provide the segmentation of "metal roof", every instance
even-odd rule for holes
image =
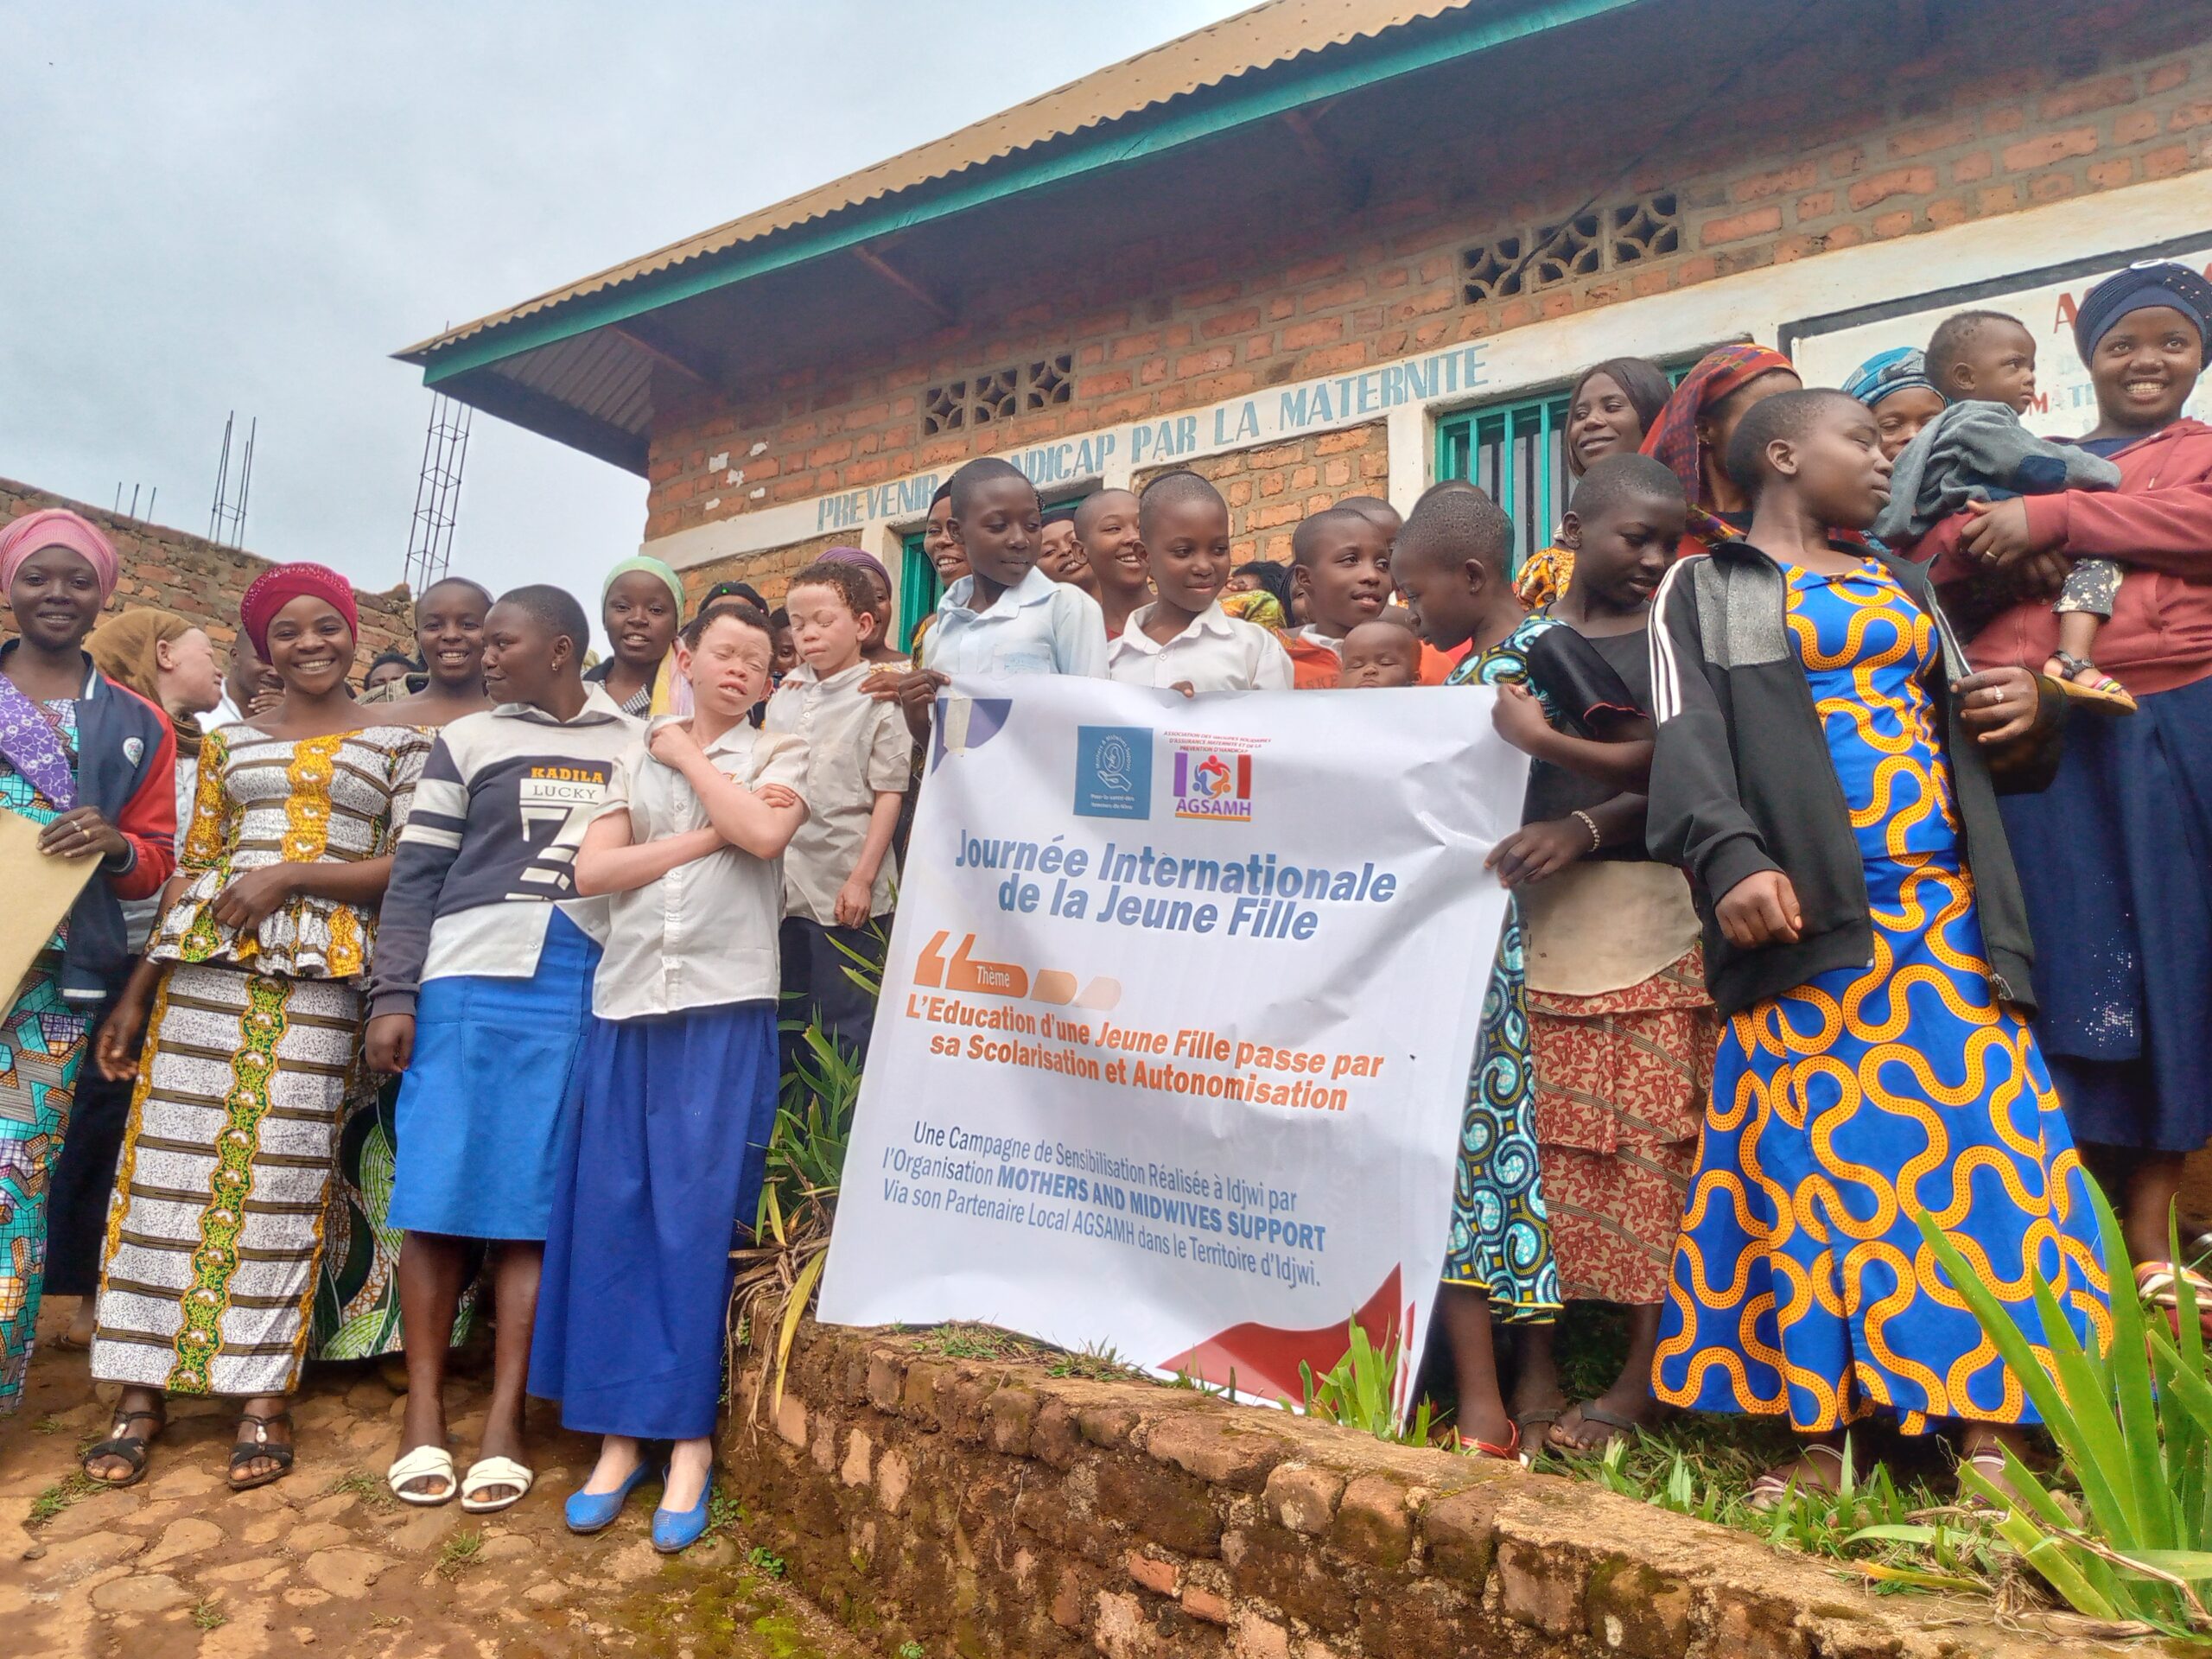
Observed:
[[[1111,121],[1119,120],[1249,73],[1423,19],[1467,10],[1502,10],[1493,0],[1267,0],[1265,3],[1162,44],[948,135],[800,194],[431,337],[396,354],[417,363],[471,336],[575,300],[993,162]]]

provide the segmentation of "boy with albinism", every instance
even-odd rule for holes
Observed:
[[[784,996],[800,1000],[797,1017],[817,1023],[827,1037],[864,1059],[874,1015],[874,1000],[847,971],[849,965],[880,964],[898,877],[892,842],[910,772],[912,743],[896,706],[868,696],[861,686],[869,671],[864,649],[887,620],[870,583],[852,565],[823,562],[808,566],[791,579],[785,598],[799,660],[767,703],[763,730],[800,737],[806,743],[806,777],[802,791],[811,810],[784,854],[786,913],[780,930]]]

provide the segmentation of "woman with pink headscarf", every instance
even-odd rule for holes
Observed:
[[[0,988],[0,1415],[18,1407],[43,1287],[48,1192],[94,1018],[130,954],[119,899],[144,898],[162,886],[175,863],[174,740],[162,712],[101,675],[82,647],[117,584],[119,560],[100,530],[75,513],[52,508],[18,518],[0,531],[0,577],[19,637],[0,647],[0,810],[37,824],[41,853],[73,862],[98,861],[93,874],[21,983]]]

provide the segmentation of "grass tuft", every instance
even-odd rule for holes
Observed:
[[[481,1530],[455,1531],[448,1538],[442,1549],[435,1569],[448,1579],[456,1576],[476,1560],[481,1551],[485,1540]]]
[[[203,1632],[214,1630],[228,1622],[228,1615],[221,1610],[219,1595],[210,1595],[201,1599],[190,1608],[189,1615],[194,1624]]]

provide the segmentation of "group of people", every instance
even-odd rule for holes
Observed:
[[[1752,344],[1715,350],[1681,378],[1620,358],[1574,380],[1565,435],[1573,493],[1549,546],[1516,572],[1506,516],[1465,480],[1433,485],[1403,518],[1377,498],[1348,498],[1297,526],[1289,565],[1232,562],[1230,508],[1205,478],[1179,469],[1052,517],[1012,464],[969,461],[930,505],[925,543],[946,591],[912,639],[892,641],[893,582],[872,556],[838,548],[793,575],[776,610],[740,582],[690,601],[679,575],[647,556],[617,564],[601,594],[610,656],[588,669],[589,619],[561,588],[440,582],[416,601],[417,655],[378,690],[349,684],[360,629],[351,587],[319,565],[276,566],[245,593],[229,674],[199,628],[154,610],[103,617],[118,561],[96,527],[64,511],[30,514],[0,531],[0,571],[21,636],[0,650],[0,805],[35,823],[44,852],[92,867],[81,894],[0,1016],[0,1411],[19,1396],[42,1282],[79,1298],[92,1375],[123,1389],[86,1472],[119,1485],[143,1476],[174,1394],[240,1399],[232,1485],[283,1478],[295,1459],[286,1406],[304,1359],[404,1351],[410,1393],[389,1481],[403,1501],[500,1510],[531,1490],[524,1399],[558,1399],[564,1424],[605,1438],[567,1521],[596,1531],[657,1475],[656,1544],[680,1549],[705,1529],[733,1243],[752,1228],[793,1020],[865,1058],[901,842],[938,696],[954,677],[1067,673],[1184,693],[1490,685],[1499,734],[1532,757],[1523,825],[1489,855],[1510,897],[1501,938],[1466,942],[1487,988],[1463,1117],[1439,1321],[1457,1385],[1451,1433],[1481,1452],[1587,1452],[1681,1407],[1781,1417],[1804,1439],[1758,1497],[1841,1481],[1849,1427],[1879,1412],[1999,1478],[2035,1414],[1926,1249],[1918,1218],[1938,1224],[2042,1349],[2037,1276],[2085,1341],[2105,1330],[2108,1281],[2088,1182],[2113,1196],[2145,1297],[2174,1297],[2171,1217],[2182,1155],[2211,1140],[2212,859],[2212,430],[2181,413],[2202,372],[2212,283],[2176,264],[2115,275],[2084,296],[2075,327],[2099,422],[2075,441],[2032,437],[2034,337],[1993,312],[1948,319],[1924,353],[1885,353],[1840,390],[1804,389],[1789,359]],[[486,1296],[495,1313],[493,1389],[476,1458],[457,1470],[441,1408],[445,1357]],[[1628,1363],[1593,1400],[1566,1399],[1550,1335],[1570,1300],[1628,1310]]]

